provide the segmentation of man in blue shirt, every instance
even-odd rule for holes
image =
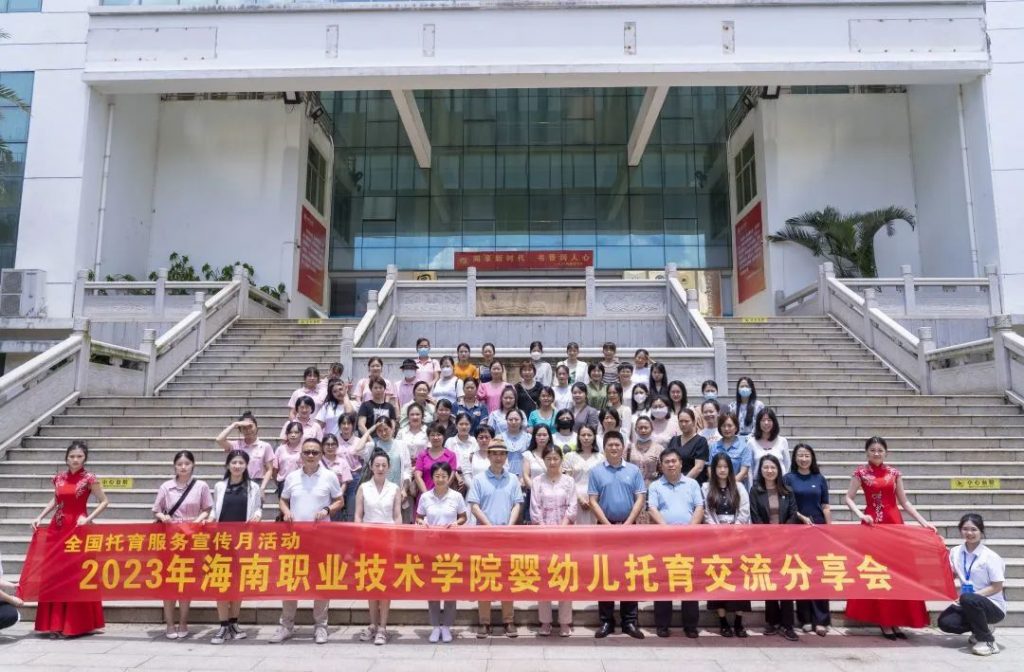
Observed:
[[[702,523],[704,512],[704,502],[701,489],[696,480],[682,475],[683,457],[676,448],[668,448],[660,454],[662,476],[650,485],[648,491],[650,519],[652,523],[663,525],[698,525]],[[684,601],[680,604],[684,632],[688,638],[698,638],[699,603],[695,601]],[[654,605],[656,632],[659,637],[668,637],[672,614],[672,601],[656,601]]]
[[[646,490],[643,477],[637,466],[623,461],[624,439],[618,431],[609,431],[604,434],[604,451],[606,462],[593,467],[589,476],[588,490],[591,509],[599,524],[610,525],[632,525],[644,507]],[[638,603],[634,601],[621,601],[620,606],[620,616],[623,633],[638,639],[644,639],[644,634],[637,625]],[[599,601],[600,628],[595,632],[595,638],[605,638],[614,631],[614,601]]]
[[[518,521],[524,497],[518,477],[505,469],[508,456],[508,450],[502,438],[498,437],[491,440],[487,448],[487,453],[490,464],[489,469],[482,475],[473,479],[466,500],[478,525],[486,526],[497,525],[514,525]],[[491,601],[481,601],[478,605],[479,624],[476,638],[485,639],[491,634]],[[514,621],[514,602],[502,600],[501,607],[505,635],[513,639],[518,636]]]

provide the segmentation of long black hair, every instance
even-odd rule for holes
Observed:
[[[681,380],[672,380],[667,387],[667,392],[665,396],[668,397],[670,409],[673,415],[677,415],[688,406],[688,395],[686,386]],[[681,390],[680,406],[677,407],[675,403],[671,398],[671,392],[674,386]]]
[[[792,453],[793,458],[791,466],[791,473],[799,473],[799,468],[796,462],[796,454],[798,450],[805,449],[811,454],[811,462],[809,466],[809,472],[812,474],[820,474],[820,469],[816,457],[816,452],[809,444],[800,442],[794,447]]]
[[[709,467],[709,475],[708,490],[706,498],[707,510],[714,512],[718,510],[720,491],[720,484],[717,472],[718,464],[724,461],[728,469],[726,480],[726,491],[730,501],[731,509],[735,512],[739,511],[741,503],[741,496],[736,482],[734,468],[731,460],[726,453],[717,453],[711,460]]]
[[[650,365],[649,391],[652,396],[668,397],[668,389],[669,381],[665,365],[660,362],[655,362]],[[653,375],[656,371],[660,373],[662,377],[660,385],[656,384]]]
[[[770,453],[765,453],[760,459],[757,466],[757,473],[755,479],[755,488],[761,491],[766,491],[766,487],[762,473],[761,474],[762,467],[766,461],[773,462],[777,470],[776,483],[776,487],[780,495],[788,495],[792,492],[788,485],[783,481],[783,473],[781,464],[778,458]]]
[[[83,452],[85,458],[83,461],[83,465],[88,462],[89,449],[87,444],[83,441],[79,440],[75,440],[70,443],[66,449],[65,454],[65,463],[69,455],[74,450],[79,450]]]
[[[765,438],[770,442],[774,442],[780,433],[780,427],[778,419],[774,409],[765,406],[756,416],[754,431],[754,439],[759,440]],[[761,420],[766,416],[772,420],[773,427],[766,438],[761,428]],[[748,417],[750,409],[748,407]]]

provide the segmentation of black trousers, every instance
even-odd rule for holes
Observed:
[[[831,624],[830,607],[828,600],[797,600],[796,607],[797,622],[801,624],[809,624],[815,626],[827,626]]]
[[[632,601],[623,601],[619,603],[619,610],[621,625],[624,627],[628,625],[636,625],[638,621],[638,602]],[[598,603],[600,623],[615,626],[615,602],[609,601],[602,601]]]
[[[4,602],[0,604],[0,629],[4,629],[12,626],[18,623],[20,619],[19,613],[13,605]]]
[[[765,621],[769,625],[786,628],[792,628],[794,624],[794,606],[792,600],[765,600]]]
[[[685,630],[697,629],[699,617],[699,603],[695,601],[683,601],[679,603],[682,616],[682,625]],[[654,606],[655,624],[657,628],[666,628],[671,627],[673,602],[669,601],[655,601]]]
[[[950,605],[938,618],[938,628],[944,632],[955,634],[963,634],[970,631],[979,642],[994,642],[994,637],[988,625],[1002,621],[1005,615],[989,598],[972,593],[966,593],[960,595],[959,604]]]

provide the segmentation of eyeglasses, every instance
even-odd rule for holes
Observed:
[[[321,451],[311,450],[304,450],[303,452],[302,450],[302,455],[307,456],[317,456],[321,455]]]

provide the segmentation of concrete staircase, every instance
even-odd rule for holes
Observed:
[[[927,520],[935,524],[950,546],[960,543],[956,524],[963,513],[974,510],[985,517],[989,545],[1007,561],[1006,595],[1012,606],[1005,625],[1024,625],[1024,413],[998,396],[922,396],[828,317],[803,317],[795,318],[769,318],[767,322],[746,322],[741,319],[719,319],[712,322],[725,328],[728,357],[728,395],[734,394],[736,380],[745,374],[754,380],[759,399],[777,411],[783,433],[791,447],[802,441],[815,447],[822,471],[829,479],[833,517],[835,521],[849,522],[853,519],[843,501],[853,470],[864,461],[864,440],[877,433],[889,442],[889,461],[901,469],[910,499]],[[1001,490],[951,490],[951,478],[960,476],[998,477],[1001,482]]]
[[[729,351],[730,390],[739,374],[753,376],[761,399],[779,409],[784,436],[815,445],[832,486],[836,519],[850,520],[841,502],[852,469],[863,460],[863,439],[876,432],[890,439],[892,461],[903,470],[911,496],[926,517],[937,523],[950,544],[956,541],[955,521],[967,509],[982,512],[989,526],[990,545],[1008,560],[1007,595],[1016,602],[1006,624],[1024,625],[1024,515],[1024,414],[998,397],[921,397],[827,318],[779,318],[762,325],[723,319]],[[223,453],[212,441],[219,431],[244,410],[252,410],[260,421],[262,438],[273,442],[287,416],[286,399],[301,382],[302,369],[312,364],[325,368],[337,359],[342,327],[352,324],[333,320],[315,326],[276,320],[240,320],[154,398],[112,397],[83,399],[8,454],[0,466],[0,548],[7,573],[19,574],[30,535],[29,523],[52,494],[50,479],[62,465],[64,448],[72,438],[83,438],[91,445],[89,468],[100,476],[132,476],[133,489],[110,491],[111,503],[103,522],[148,521],[158,485],[173,474],[171,460],[175,450],[192,449],[198,460],[196,475],[211,482],[223,476]],[[156,602],[106,604],[108,621],[160,623],[160,605]],[[951,491],[949,478],[958,475],[999,476],[1003,491]],[[332,623],[364,623],[366,618],[364,602],[334,601]],[[425,623],[426,616],[423,602],[394,602],[391,619],[397,623]],[[248,622],[273,623],[278,616],[277,603],[248,603],[242,618]],[[212,603],[197,603],[193,608],[193,622],[215,621]],[[592,604],[578,604],[577,623],[595,623],[597,614]],[[459,623],[474,623],[475,605],[460,603]],[[264,517],[273,517],[276,501],[269,497]],[[651,624],[650,604],[642,610],[642,622]],[[536,622],[534,613],[521,615],[520,622]],[[533,604],[522,602],[518,606],[532,611]],[[364,372],[345,372],[358,378]]]

